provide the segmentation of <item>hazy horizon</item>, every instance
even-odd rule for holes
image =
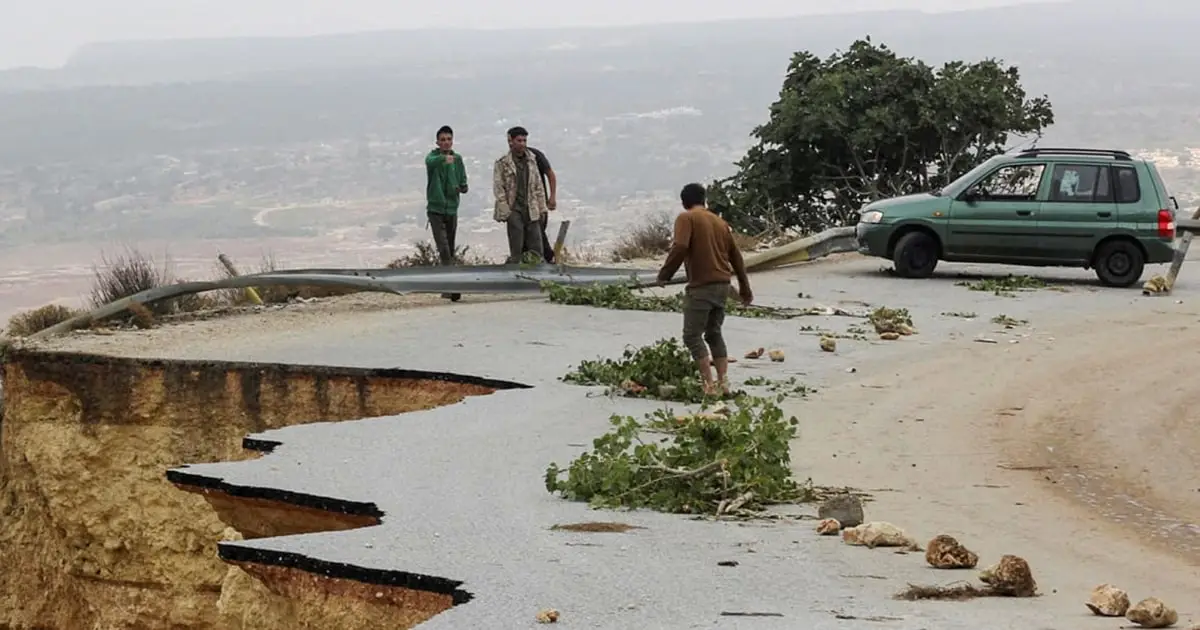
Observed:
[[[381,0],[256,0],[252,4],[233,0],[176,0],[166,3],[143,0],[107,0],[93,4],[75,0],[47,0],[10,6],[0,26],[0,70],[34,67],[51,69],[61,67],[80,46],[103,42],[254,37],[300,37],[387,30],[416,30],[450,28],[505,30],[521,28],[615,27],[652,24],[792,17],[821,14],[840,14],[885,10],[958,11],[1056,0],[848,0],[833,7],[815,0],[743,0],[735,4],[722,0],[647,2],[643,0],[611,0],[602,4],[565,7],[550,0],[514,0],[501,4],[472,0],[462,0],[454,6],[455,17],[446,18],[446,5],[402,6]]]

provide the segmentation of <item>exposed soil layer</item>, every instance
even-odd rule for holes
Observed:
[[[366,583],[353,580],[329,577],[293,568],[246,562],[240,562],[231,567],[225,581],[219,604],[221,627],[230,630],[325,630],[333,628],[385,628],[401,630],[417,626],[454,605],[453,597],[448,594]]]
[[[379,516],[332,511],[288,502],[255,497],[237,496],[221,490],[176,482],[177,488],[203,496],[221,521],[238,532],[246,539],[252,539],[333,531],[341,531],[376,525],[380,522]]]
[[[164,477],[164,471],[184,464],[248,459],[256,454],[244,448],[243,438],[249,433],[298,424],[391,415],[452,404],[466,398],[522,385],[440,373],[221,362],[145,360],[70,353],[12,350],[5,355],[0,480],[0,584],[0,627],[54,629],[101,628],[224,628],[237,616],[231,602],[267,606],[276,599],[228,592],[230,571],[239,571],[220,561],[216,547],[228,524],[246,528],[245,537],[364,526],[376,522],[359,515],[318,515],[319,508],[180,491]],[[307,601],[289,604],[295,614],[320,610]],[[292,627],[310,627],[287,615]],[[401,615],[390,605],[392,622],[390,628]],[[254,627],[264,627],[261,608]],[[252,445],[269,451],[270,441]]]

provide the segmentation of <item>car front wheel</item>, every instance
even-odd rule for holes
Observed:
[[[1143,273],[1145,261],[1140,248],[1132,242],[1125,240],[1119,240],[1106,242],[1096,251],[1094,262],[1094,270],[1101,283],[1107,286],[1118,287],[1128,287],[1138,283]]]
[[[922,231],[915,231],[903,235],[896,244],[893,255],[893,260],[897,275],[907,278],[926,278],[931,277],[938,263],[938,244],[933,237]]]

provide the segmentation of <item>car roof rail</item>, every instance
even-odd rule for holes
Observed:
[[[1083,156],[1111,157],[1118,160],[1132,160],[1131,154],[1125,150],[1105,149],[1075,148],[1047,147],[1033,147],[1020,152],[1018,157],[1022,158],[1033,157],[1045,154],[1074,155]]]

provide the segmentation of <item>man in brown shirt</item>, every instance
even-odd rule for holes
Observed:
[[[681,264],[685,265],[688,282],[685,290],[683,320],[683,341],[698,364],[706,394],[725,393],[729,391],[727,376],[728,354],[722,333],[726,301],[729,297],[732,277],[737,276],[741,302],[749,306],[753,297],[741,253],[735,245],[731,228],[722,218],[706,207],[705,190],[701,184],[691,183],[682,188],[680,197],[685,211],[676,217],[672,247],[657,277],[659,284],[669,282]],[[713,381],[712,366],[716,368],[718,386]]]

